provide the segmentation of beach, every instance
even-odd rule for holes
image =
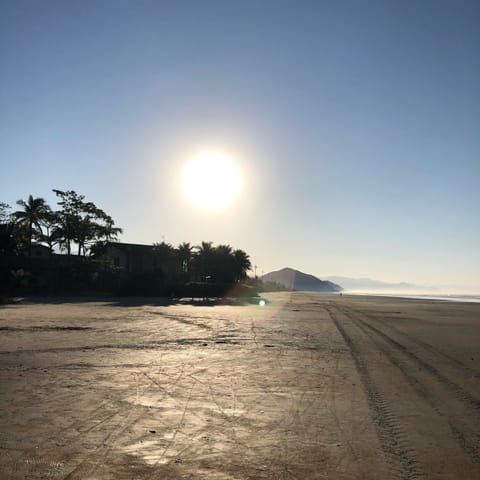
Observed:
[[[39,299],[0,307],[0,478],[11,479],[222,479],[371,479],[480,479],[480,304],[419,299],[299,293],[269,293],[264,306],[165,304],[154,299]]]

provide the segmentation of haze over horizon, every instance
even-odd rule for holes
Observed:
[[[15,208],[15,201],[30,194],[45,198],[52,207],[57,203],[51,188],[75,190],[108,212],[124,231],[120,241],[134,243],[211,241],[230,244],[248,252],[259,274],[289,266],[321,278],[329,276],[366,277],[384,281],[457,287],[480,293],[480,217],[480,55],[480,3],[467,1],[242,1],[169,2],[149,1],[0,1],[0,55],[2,75],[0,82],[0,199]],[[237,197],[224,210],[198,210],[186,199],[181,187],[181,170],[194,154],[214,150],[231,156],[241,172],[242,185]]]

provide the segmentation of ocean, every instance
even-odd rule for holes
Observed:
[[[480,295],[464,294],[414,294],[394,293],[364,292],[356,291],[352,292],[348,291],[344,291],[343,294],[350,295],[360,295],[377,296],[412,299],[445,301],[456,302],[480,303]]]

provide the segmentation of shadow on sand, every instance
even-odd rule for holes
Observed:
[[[106,297],[84,296],[70,296],[60,297],[56,296],[54,297],[19,297],[11,299],[10,304],[39,304],[54,305],[86,303],[99,303],[105,306],[131,307],[148,306],[161,306],[165,307],[177,305],[184,305],[209,307],[230,305],[235,306],[239,306],[257,304],[261,301],[268,302],[260,297],[237,297],[201,298],[179,298],[157,297]]]

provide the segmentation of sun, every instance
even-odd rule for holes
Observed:
[[[221,210],[229,206],[238,194],[241,186],[241,175],[239,170],[232,157],[227,154],[220,152],[202,152],[192,157],[188,163],[184,166],[182,178],[184,193],[191,203],[204,210]]]

